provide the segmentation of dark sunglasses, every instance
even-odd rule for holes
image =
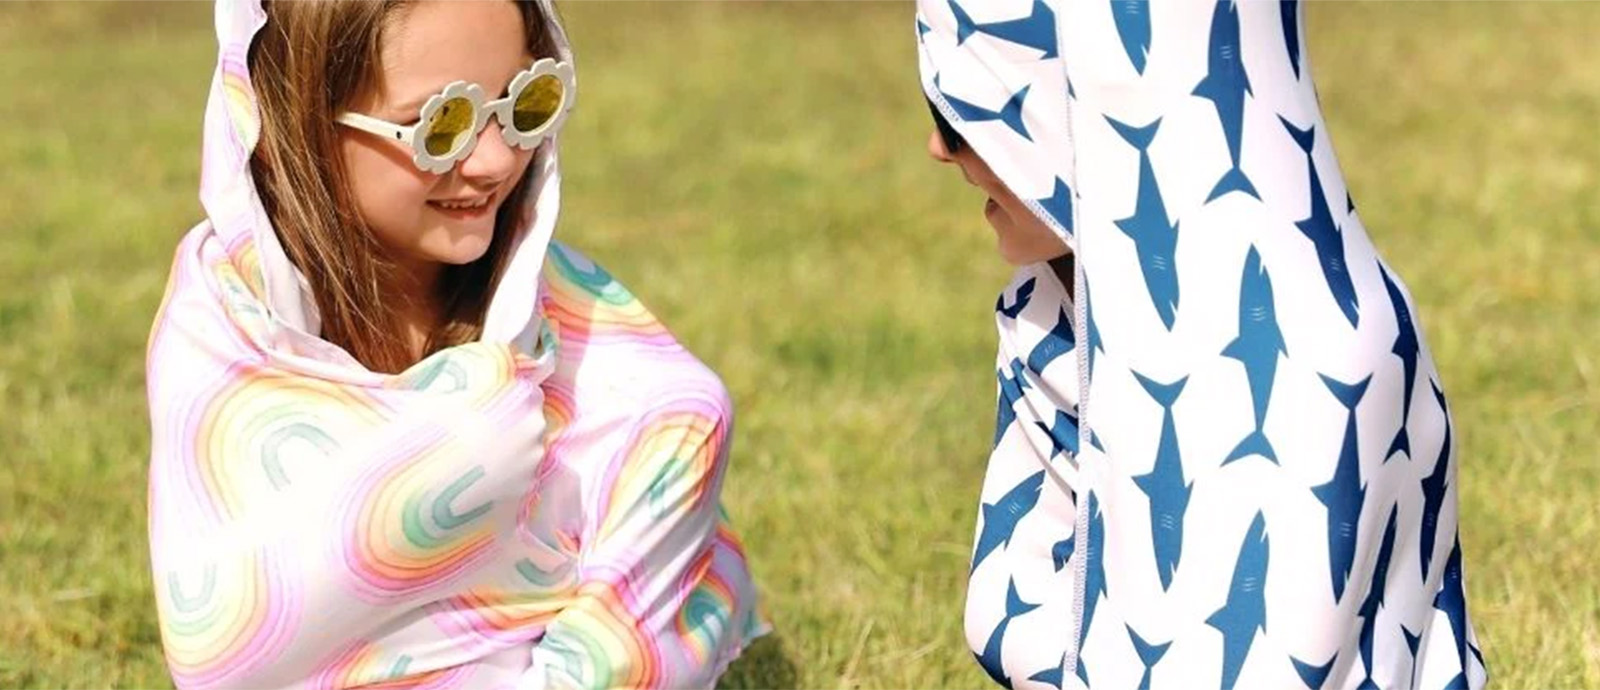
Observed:
[[[940,137],[948,153],[954,154],[961,150],[966,144],[960,134],[954,129],[932,101],[928,100],[929,109]]]

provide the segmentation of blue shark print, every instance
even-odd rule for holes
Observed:
[[[1057,176],[1051,196],[1035,200],[1069,235],[1074,231],[1074,225],[1072,215],[1072,191],[1061,178]]]
[[[1452,443],[1452,432],[1447,403],[1441,389],[1430,380],[1431,388],[1445,420],[1443,442],[1432,473],[1420,482],[1424,499],[1421,522],[1420,545],[1420,563],[1423,582],[1427,580],[1439,525],[1439,515],[1444,505],[1447,489],[1448,474]]]
[[[1416,330],[1404,296],[1390,274],[1380,263],[1379,269],[1395,314],[1398,333],[1391,352],[1400,358],[1404,370],[1403,403],[1400,427],[1385,457],[1385,464],[1395,453],[1404,452],[1410,457],[1410,448],[1407,427],[1412,402],[1420,349]]]
[[[1421,638],[1420,634],[1415,634],[1402,623],[1401,629],[1404,639],[1413,662],[1413,667],[1411,677],[1411,685],[1415,687],[1416,683],[1415,675],[1417,656]]]
[[[1083,287],[1084,291],[1086,326],[1087,334],[1086,338],[1087,356],[1089,367],[1089,374],[1092,378],[1095,369],[1097,353],[1104,352],[1104,345],[1094,314],[1094,302],[1090,296],[1090,282],[1085,278]],[[1101,448],[1096,439],[1091,437],[1092,444],[1097,448]]]
[[[1056,665],[1042,670],[1029,677],[1029,680],[1044,683],[1059,689],[1062,688],[1063,674],[1063,667],[1065,663],[1065,653],[1063,653],[1062,660]]]
[[[1229,593],[1225,605],[1206,620],[1207,624],[1219,631],[1223,637],[1223,671],[1221,687],[1233,688],[1258,631],[1264,631],[1267,622],[1264,590],[1270,554],[1269,538],[1265,530],[1264,514],[1258,511],[1245,537],[1238,554]]]
[[[1359,453],[1355,411],[1371,380],[1370,375],[1357,384],[1346,384],[1319,374],[1327,387],[1347,410],[1347,422],[1338,462],[1334,475],[1328,483],[1313,488],[1312,492],[1328,509],[1328,546],[1330,573],[1335,602],[1341,599],[1353,564],[1358,532],[1357,528],[1365,497],[1365,488],[1360,478]]]
[[[956,31],[957,45],[964,44],[977,30],[977,24],[956,0],[948,0],[949,7],[956,21]]]
[[[957,22],[957,44],[963,43],[974,33],[981,32],[1014,43],[1042,51],[1041,60],[1057,57],[1058,53],[1055,26],[1055,14],[1043,0],[1035,0],[1029,16],[1018,19],[979,24],[974,21],[955,0],[950,0],[950,6]]]
[[[1232,165],[1215,186],[1206,200],[1208,203],[1230,192],[1242,192],[1259,200],[1260,196],[1240,166],[1245,94],[1252,94],[1250,83],[1242,60],[1239,21],[1235,0],[1218,0],[1212,19],[1208,68],[1208,72],[1193,92],[1193,95],[1212,101],[1222,126]]]
[[[1164,590],[1169,586],[1181,556],[1184,518],[1190,498],[1192,484],[1184,478],[1172,407],[1186,384],[1187,376],[1171,384],[1159,384],[1135,372],[1135,376],[1148,393],[1163,409],[1163,418],[1156,459],[1150,472],[1133,478],[1134,483],[1148,496],[1153,543],[1158,574]]]
[[[1036,609],[1039,605],[1022,601],[1018,593],[1013,579],[1008,586],[1005,615],[992,633],[987,642],[984,651],[977,657],[980,664],[993,680],[1008,689],[1012,687],[1010,679],[1004,672],[1001,655],[1001,647],[1007,627],[1012,619]]]
[[[919,41],[924,40],[926,35],[932,30],[930,26],[925,23],[919,16],[916,20],[917,32]]]
[[[1074,540],[1071,536],[1066,539],[1056,542],[1052,547],[1051,552],[1055,572],[1061,571],[1067,564],[1074,550]]]
[[[1017,318],[1029,303],[1036,286],[1036,279],[1030,278],[1018,286],[1014,296],[1013,305],[1005,306],[1005,297],[1003,293],[997,298],[995,311],[1011,319]]]
[[[1175,256],[1178,226],[1169,219],[1155,175],[1148,151],[1160,125],[1160,119],[1142,127],[1133,127],[1107,117],[1108,121],[1124,140],[1140,152],[1140,165],[1136,207],[1133,216],[1116,221],[1116,225],[1134,242],[1145,282],[1153,303],[1165,326],[1170,331],[1174,323],[1179,294]]]
[[[1055,410],[1054,426],[1047,426],[1042,422],[1034,421],[1036,426],[1048,434],[1052,443],[1052,458],[1056,455],[1064,453],[1076,456],[1078,452],[1078,424],[1076,419],[1061,410]]]
[[[1240,442],[1223,462],[1223,466],[1254,453],[1278,465],[1276,453],[1264,432],[1264,423],[1280,354],[1287,355],[1286,346],[1277,322],[1271,279],[1261,262],[1258,251],[1252,246],[1247,255],[1241,282],[1238,335],[1222,352],[1224,356],[1235,359],[1243,365],[1254,407],[1255,429]]]
[[[1031,351],[1026,365],[1029,370],[1041,376],[1047,367],[1058,358],[1072,350],[1075,336],[1070,316],[1064,307],[1060,307],[1056,324],[1052,328]]]
[[[995,503],[981,505],[983,524],[976,546],[971,567],[973,571],[991,553],[1001,545],[1008,545],[1019,521],[1035,507],[1041,493],[1045,472],[1041,470],[1020,482]]]
[[[1337,656],[1337,652],[1327,663],[1320,665],[1312,665],[1291,657],[1292,663],[1302,680],[1310,690],[1321,690],[1332,669]]]
[[[1023,398],[1023,391],[1029,386],[1023,374],[1023,364],[1015,358],[1011,363],[1011,376],[1007,377],[1003,372],[997,372],[1000,389],[996,425],[993,444],[998,445],[1006,430],[1014,421],[1016,416],[1014,405]]]
[[[1086,639],[1100,598],[1107,590],[1103,559],[1104,539],[1104,523],[1099,504],[1098,495],[1091,492],[1088,496],[1088,507],[1089,521],[1084,550],[1085,565],[1083,611],[1079,633],[1077,639],[1082,640]],[[1075,674],[1088,686],[1089,682],[1087,667],[1080,654],[1076,664]]]
[[[1398,506],[1392,506],[1373,571],[1373,577],[1366,597],[1356,612],[1363,620],[1358,643],[1358,648],[1362,661],[1366,668],[1366,677],[1359,687],[1360,690],[1378,690],[1379,686],[1372,679],[1373,665],[1372,650],[1378,610],[1383,604],[1390,565],[1394,551],[1397,522]]]
[[[1346,264],[1342,230],[1337,225],[1331,213],[1315,163],[1311,156],[1315,135],[1315,127],[1302,130],[1280,116],[1280,120],[1307,156],[1309,172],[1310,215],[1295,224],[1313,244],[1331,293],[1352,327],[1358,326],[1359,318],[1359,302]]]
[[[944,98],[950,107],[961,120],[971,122],[1000,121],[1026,140],[1032,140],[1023,119],[1023,105],[1031,86],[1025,86],[1010,97],[999,111],[990,110],[944,93]]]
[[[1446,563],[1444,576],[1441,588],[1435,598],[1434,607],[1445,614],[1450,623],[1457,657],[1462,671],[1445,686],[1448,688],[1467,688],[1466,671],[1469,662],[1467,654],[1468,642],[1468,627],[1462,575],[1462,561],[1459,536],[1458,534]]]
[[[1133,629],[1131,625],[1126,626],[1136,652],[1145,668],[1139,686],[1139,690],[1149,690],[1154,666],[1159,663],[1171,645],[1171,641],[1158,645],[1153,645],[1148,642]]]
[[[1149,0],[1110,0],[1113,18],[1126,54],[1138,73],[1143,74],[1152,38]]]
[[[1297,80],[1300,78],[1301,68],[1298,22],[1298,0],[1281,0],[1280,5],[1282,11],[1281,16],[1284,38],[1291,66]]]
[[[1426,309],[1411,297],[1403,267],[1386,259],[1364,228],[1317,98],[1303,0],[916,0],[917,33],[919,87],[970,146],[1075,255],[1017,269],[995,300],[998,442],[990,451],[972,536],[963,621],[974,657],[1003,657],[989,666],[1017,688],[1282,686],[1353,690],[1359,685],[1436,690],[1460,670],[1451,658],[1447,614],[1434,608],[1459,520],[1457,432],[1426,391],[1444,385],[1422,329]],[[987,646],[1006,607],[1010,579],[1021,594],[1042,603]],[[1291,484],[1228,493],[1208,509],[1206,482],[1246,483],[1257,471]],[[1023,497],[1035,504],[1009,535],[999,517],[986,530],[985,515]],[[1466,683],[1483,690],[1470,617],[1464,614]],[[1016,487],[1043,470],[1036,497]],[[1169,605],[1175,594],[1202,606]]]

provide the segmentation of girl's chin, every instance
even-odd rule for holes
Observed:
[[[481,258],[487,253],[488,243],[484,242],[468,247],[456,247],[443,254],[438,260],[442,263],[456,265],[463,265],[471,263]]]
[[[486,254],[492,238],[492,231],[478,235],[463,236],[457,233],[450,233],[442,242],[425,244],[420,254],[428,261],[446,265],[464,265],[477,260]]]

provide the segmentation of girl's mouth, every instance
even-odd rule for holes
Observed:
[[[487,216],[494,208],[497,194],[490,194],[475,199],[435,200],[428,201],[427,205],[432,209],[441,214],[454,219],[463,220],[470,220]]]

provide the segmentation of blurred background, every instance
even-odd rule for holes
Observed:
[[[722,687],[988,687],[964,646],[959,610],[994,414],[992,302],[1007,276],[981,214],[982,198],[923,152],[930,123],[918,89],[910,3],[567,3],[561,5],[577,54],[584,95],[564,137],[565,202],[558,236],[604,263],[728,382],[740,413],[724,500],[742,533],[777,631],[732,668]],[[1453,405],[1460,459],[1462,532],[1470,605],[1495,684],[1502,688],[1600,687],[1600,452],[1600,3],[1307,2],[1311,61],[1343,169],[1374,241],[1409,284]],[[199,127],[215,53],[208,2],[0,2],[0,450],[0,687],[167,687],[149,579],[144,517],[148,435],[143,382],[144,342],[179,236],[198,220]]]

